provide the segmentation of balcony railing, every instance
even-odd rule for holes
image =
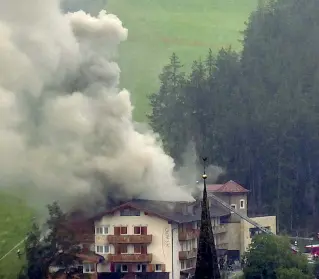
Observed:
[[[179,241],[184,241],[193,239],[198,238],[199,234],[199,229],[192,229],[194,230],[184,231],[179,231],[178,235],[179,239]]]
[[[142,263],[151,262],[152,260],[152,254],[109,254],[108,256],[108,260],[109,262],[113,262],[122,263],[122,262],[127,263]]]
[[[185,260],[193,258],[196,258],[197,256],[197,249],[193,249],[189,251],[179,251],[179,259],[181,260]]]
[[[152,241],[152,235],[108,235],[107,237],[107,241],[111,244],[150,244]]]

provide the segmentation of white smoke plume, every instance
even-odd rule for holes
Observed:
[[[43,204],[57,200],[67,209],[73,208],[78,205],[88,208],[104,201],[107,195],[122,198],[145,197],[152,199],[190,201],[193,197],[178,186],[173,174],[174,164],[173,160],[165,154],[152,133],[140,133],[135,130],[132,119],[132,106],[128,90],[118,90],[120,69],[114,60],[118,45],[126,40],[128,32],[117,17],[102,10],[96,18],[82,11],[62,14],[59,0],[0,0],[0,136],[0,188],[21,186],[32,200]]]

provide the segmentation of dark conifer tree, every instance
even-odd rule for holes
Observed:
[[[207,176],[204,169],[203,179],[204,181],[204,188],[203,192],[202,209],[201,222],[199,239],[198,246],[197,258],[195,274],[195,279],[220,279],[221,277],[218,264],[218,260],[217,255],[214,238],[211,222],[209,207],[209,204],[207,198],[206,182]],[[207,158],[203,158],[205,165]]]
[[[76,255],[79,251],[79,243],[75,240],[73,232],[66,226],[66,215],[56,202],[51,205],[48,205],[49,217],[46,223],[46,228],[47,234],[43,237],[41,237],[40,229],[36,223],[34,223],[31,230],[28,234],[26,239],[24,252],[26,261],[26,263],[22,268],[18,276],[18,279],[41,279],[48,278],[50,266],[58,266],[62,268],[57,272],[52,272],[51,275],[54,279],[62,272],[66,274],[67,278],[72,278],[73,267],[77,264],[78,261]]]

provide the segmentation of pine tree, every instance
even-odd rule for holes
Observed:
[[[149,98],[152,110],[151,114],[148,116],[150,124],[153,130],[161,136],[164,145],[165,151],[169,153],[177,161],[178,161],[188,142],[187,137],[188,130],[183,128],[187,121],[185,118],[185,105],[183,87],[185,83],[185,79],[184,74],[181,70],[183,66],[180,61],[177,55],[174,52],[170,58],[170,63],[164,67],[162,72],[159,77],[160,81],[160,88],[158,92],[150,96]]]
[[[47,259],[44,263],[45,269],[48,273],[49,266],[53,265],[62,267],[64,269],[64,273],[70,276],[71,268],[77,263],[77,259],[76,255],[80,250],[78,243],[75,239],[73,231],[69,229],[67,221],[67,216],[61,209],[58,203],[54,202],[52,205],[48,205],[49,217],[46,223],[48,231],[48,233],[43,240],[44,252],[45,258]],[[53,278],[55,275],[53,273]]]
[[[76,253],[80,252],[78,244],[74,239],[74,235],[68,228],[66,225],[66,214],[61,209],[57,203],[53,203],[52,205],[48,205],[49,217],[47,221],[45,230],[48,233],[42,238],[39,226],[34,222],[25,242],[25,252],[26,263],[22,268],[18,276],[18,279],[44,279],[48,278],[50,266],[57,266],[62,267],[64,273],[71,278],[72,273],[71,270],[73,266],[77,263]],[[51,275],[54,277],[58,274],[53,272]]]
[[[208,178],[204,170],[203,178],[204,182],[203,198],[202,203],[202,210],[200,232],[198,246],[197,258],[195,274],[195,279],[220,279],[221,277],[218,264],[217,252],[216,250],[213,232],[212,228],[209,208],[209,204],[207,198],[206,179]],[[204,158],[204,165],[206,162],[207,158]]]

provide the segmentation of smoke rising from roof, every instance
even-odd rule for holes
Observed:
[[[23,186],[32,201],[44,204],[57,200],[67,210],[78,206],[82,208],[103,203],[106,195],[125,198],[146,197],[151,199],[192,201],[191,195],[179,187],[173,173],[174,161],[164,153],[153,132],[140,133],[135,129],[132,119],[132,107],[129,91],[118,89],[120,70],[115,60],[117,48],[120,43],[126,40],[128,32],[117,17],[102,11],[95,17],[80,11],[63,15],[60,9],[60,0],[0,0],[0,63],[1,67],[0,84],[0,187]]]

